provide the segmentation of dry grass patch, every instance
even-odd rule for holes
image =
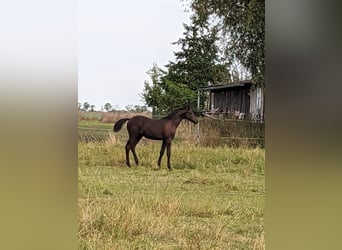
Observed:
[[[156,170],[156,163],[160,148],[160,143],[151,142],[137,146],[137,152],[141,165],[130,168],[125,167],[125,160],[124,141],[113,137],[109,141],[90,143],[79,142],[79,249],[264,249],[264,203],[265,195],[264,172],[264,149],[255,149],[220,147],[213,148],[201,147],[185,143],[174,143],[172,150],[172,163],[174,167],[172,171],[166,170],[165,159],[160,170]]]

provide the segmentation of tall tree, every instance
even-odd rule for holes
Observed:
[[[264,86],[265,82],[264,38],[265,34],[265,0],[227,0],[223,1],[211,0],[181,0],[189,3],[190,8],[193,10],[199,21],[203,23],[213,20],[220,26],[220,30],[222,30],[221,37],[224,41],[224,48],[227,59],[231,62],[238,59],[240,63],[250,71],[254,82],[260,86]]]
[[[154,107],[154,113],[164,113],[181,106],[188,105],[195,109],[197,106],[197,88],[220,83],[229,79],[229,75],[227,65],[223,63],[218,45],[218,31],[217,27],[210,25],[209,22],[199,22],[194,15],[190,25],[184,24],[184,30],[183,35],[179,40],[174,43],[180,46],[180,51],[174,52],[175,60],[169,62],[166,66],[166,72],[158,67],[155,63],[148,73],[152,82],[145,81],[144,91],[141,95],[147,105]],[[202,94],[200,108],[203,108],[206,96]]]
[[[184,24],[184,28],[183,37],[174,43],[180,46],[180,51],[174,53],[175,57],[175,61],[171,61],[166,66],[166,71],[161,70],[155,63],[148,73],[152,82],[145,82],[144,90],[141,95],[147,105],[154,107],[154,112],[159,113],[164,113],[171,110],[185,105],[189,105],[193,108],[197,108],[197,91],[198,87],[204,87],[210,84],[216,84],[228,79],[229,75],[226,65],[222,62],[217,44],[218,39],[217,35],[218,31],[216,27],[210,26],[208,22],[198,23],[194,17],[190,25]],[[201,107],[203,107],[205,96],[201,97]]]
[[[171,62],[167,65],[168,73],[165,78],[175,83],[187,85],[191,90],[195,91],[200,87],[205,87],[209,85],[213,85],[227,81],[230,77],[228,71],[228,66],[223,62],[219,48],[217,44],[218,40],[218,30],[216,26],[210,25],[208,21],[203,22],[193,15],[191,24],[189,25],[184,24],[184,28],[183,37],[181,38],[175,43],[181,46],[181,50],[175,53],[175,62]],[[189,103],[194,109],[197,105],[197,91]],[[200,109],[202,109],[207,97],[204,93],[201,93]]]
[[[168,69],[168,73],[165,78],[175,83],[185,84],[191,89],[195,90],[199,87],[209,86],[207,84],[216,84],[228,79],[227,65],[223,64],[217,44],[218,38],[218,31],[216,27],[210,27],[208,22],[198,22],[194,16],[190,25],[184,24],[184,28],[183,37],[173,44],[181,45],[181,50],[174,53],[175,57],[175,62],[171,62],[166,66]]]

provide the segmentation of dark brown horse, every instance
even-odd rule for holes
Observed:
[[[131,118],[124,118],[117,121],[113,127],[113,131],[117,132],[121,129],[123,124],[128,121],[127,125],[127,129],[129,134],[129,138],[125,147],[126,151],[126,163],[128,167],[130,167],[129,152],[131,150],[133,154],[135,162],[138,166],[138,158],[135,151],[135,147],[142,137],[154,140],[163,140],[158,161],[158,165],[160,169],[161,161],[166,147],[167,149],[167,165],[168,169],[171,169],[170,159],[171,155],[171,142],[175,135],[176,130],[178,126],[183,119],[186,119],[196,124],[198,123],[197,118],[191,110],[187,108],[179,108],[171,113],[167,116],[161,119],[156,120],[152,119],[142,116],[135,116]]]

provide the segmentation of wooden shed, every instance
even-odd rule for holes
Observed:
[[[205,110],[206,114],[213,115],[220,115],[225,118],[230,118],[244,120],[264,121],[264,96],[263,89],[259,87],[255,87],[251,81],[247,80],[229,84],[215,85],[198,89],[199,93],[203,92],[208,94],[208,100],[205,106]]]

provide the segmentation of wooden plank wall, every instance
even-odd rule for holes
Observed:
[[[250,101],[249,94],[248,96],[249,90],[249,88],[243,87],[237,87],[237,88],[213,90],[214,94],[214,107],[217,108],[221,109],[224,113],[239,111],[247,116],[249,115]]]

